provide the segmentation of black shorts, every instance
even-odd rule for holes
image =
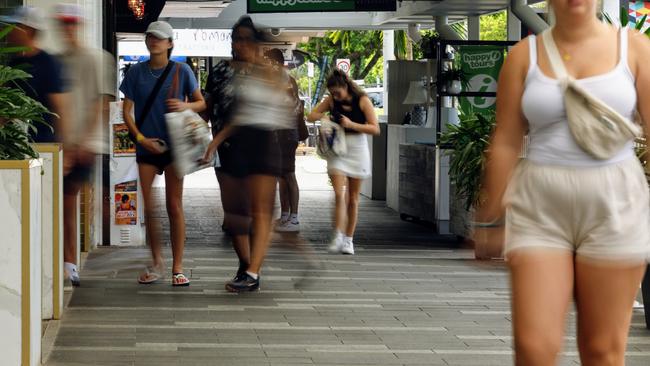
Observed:
[[[280,146],[281,151],[282,169],[282,174],[285,175],[291,173],[295,173],[296,150],[298,146],[298,141],[291,142],[285,142]]]
[[[172,164],[172,158],[171,153],[169,150],[164,153],[160,154],[142,154],[136,156],[136,163],[141,164],[153,165],[158,169],[157,174],[161,175],[168,166]]]
[[[234,177],[240,178],[252,175],[268,175],[278,177],[282,175],[282,158],[276,132],[248,127],[239,127],[235,134],[222,143],[218,149],[221,166],[218,170]]]
[[[63,186],[64,194],[76,194],[82,184],[87,183],[90,179],[93,169],[93,165],[80,164],[76,164],[63,179]]]

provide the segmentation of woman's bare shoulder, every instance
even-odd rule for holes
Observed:
[[[628,61],[633,72],[636,77],[640,70],[645,69],[647,62],[650,58],[650,38],[646,35],[634,29],[628,29],[629,49]]]
[[[635,52],[648,52],[650,49],[650,38],[645,34],[633,29],[627,29],[630,49],[631,49]]]

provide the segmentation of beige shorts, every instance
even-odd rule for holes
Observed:
[[[572,251],[578,256],[600,260],[635,260],[647,261],[650,257],[650,202],[648,184],[639,161],[634,158],[622,162],[599,167],[572,167],[540,164],[524,160],[517,168],[504,199],[506,207],[506,228],[505,253],[522,248],[554,248]]]

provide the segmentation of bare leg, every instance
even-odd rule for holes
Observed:
[[[244,179],[235,178],[225,173],[217,172],[221,193],[221,199],[224,212],[224,227],[231,233],[233,240],[233,247],[239,259],[240,267],[247,268],[250,261],[250,243],[249,239],[250,225],[250,201]]]
[[[348,178],[348,189],[347,212],[347,217],[346,236],[353,237],[356,227],[358,214],[359,198],[361,187],[363,181],[362,179]]]
[[[172,251],[173,258],[172,273],[183,273],[183,258],[186,235],[186,230],[182,199],[183,193],[183,178],[179,178],[172,167],[165,168],[166,194],[166,207],[170,223],[170,231]]]
[[[515,357],[517,366],[555,366],[557,361],[557,354],[562,350],[566,315],[573,293],[574,270],[573,253],[559,249],[531,249],[514,250],[508,257],[511,275],[512,309],[512,315],[514,331]]]
[[[157,267],[163,265],[160,238],[160,228],[158,220],[153,216],[153,209],[152,184],[157,171],[157,167],[147,164],[138,164],[139,175],[142,192],[144,209],[146,233],[152,256],[153,265]],[[141,276],[141,280],[146,280],[145,276]]]
[[[628,332],[630,326],[633,302],[645,269],[646,265],[618,266],[598,264],[576,257],[576,300],[578,311],[578,344],[582,364],[593,366],[623,366],[625,362],[625,354]]]
[[[346,180],[347,180],[345,176],[337,174],[331,174],[330,177],[334,191],[335,195],[334,224],[334,229],[343,232],[347,220],[346,215],[347,208],[347,204],[345,188]]]
[[[278,179],[279,191],[281,210],[282,213],[289,212],[291,211],[291,204],[289,191],[288,186],[286,179],[283,177]]]
[[[271,176],[259,175],[253,175],[248,178],[252,212],[251,251],[251,260],[248,271],[254,273],[260,273],[260,271],[268,249],[270,239],[272,215],[273,203],[275,196],[276,178]]]
[[[64,197],[64,213],[65,211],[64,220],[64,262],[77,264],[77,224],[78,220],[77,199],[80,188],[80,186],[68,190]]]
[[[298,214],[299,198],[299,189],[295,174],[293,173],[288,173],[283,177],[283,181],[284,181],[287,187],[287,193],[289,204],[291,214]]]

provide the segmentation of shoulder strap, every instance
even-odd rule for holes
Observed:
[[[619,30],[620,37],[619,44],[620,60],[621,62],[625,62],[627,65],[628,59],[628,39],[629,33],[627,28],[625,27],[620,27]]]
[[[529,74],[537,64],[537,44],[536,37],[534,34],[529,36],[528,40],[529,44],[529,70]]]
[[[548,57],[551,67],[555,75],[558,80],[562,80],[570,77],[568,74],[559,52],[555,43],[551,32],[553,28],[549,28],[542,33],[542,39],[546,53]]]
[[[175,71],[172,79],[172,83],[170,89],[169,88],[167,99],[171,99],[179,95],[179,90],[180,86],[179,85],[180,81],[179,78],[180,64],[176,64]]]
[[[146,101],[143,109],[140,115],[136,120],[136,125],[139,129],[144,121],[152,106],[162,86],[173,66],[174,62],[170,60],[167,65],[167,66],[157,81]]]

